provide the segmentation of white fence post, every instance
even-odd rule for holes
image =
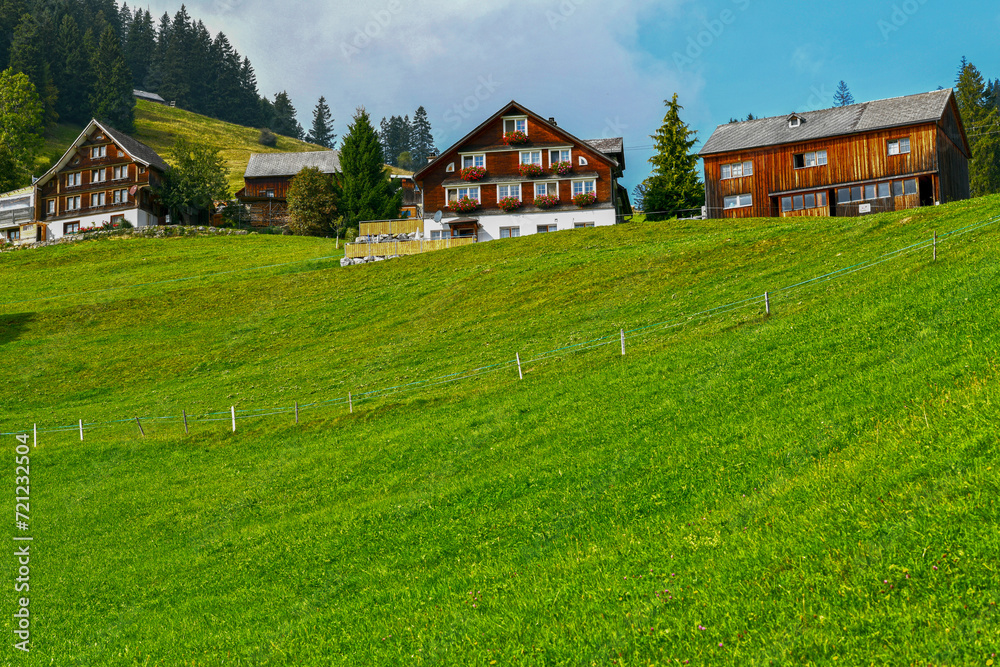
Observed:
[[[621,355],[625,357],[625,336],[624,331],[625,330],[621,329]]]
[[[519,375],[519,379],[523,381],[523,376],[520,358],[519,357],[519,353],[516,353],[516,359],[518,367]]]
[[[768,291],[764,293],[766,315],[769,316],[771,313],[769,295]]]
[[[232,427],[232,431],[235,432],[236,430],[235,406],[231,406]]]

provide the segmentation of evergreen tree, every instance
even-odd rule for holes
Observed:
[[[121,51],[120,41],[114,31],[112,25],[108,25],[101,36],[98,48],[92,64],[93,79],[93,87],[90,99],[93,116],[110,124],[121,131],[130,132],[134,131],[134,115],[135,99],[133,95],[132,76]]]
[[[239,55],[233,48],[225,34],[219,31],[211,46],[211,58],[213,81],[207,92],[207,113],[212,116],[230,122],[235,122],[238,115],[241,95],[240,75],[241,63]]]
[[[304,130],[298,122],[296,118],[296,111],[287,93],[284,91],[276,94],[273,106],[273,117],[269,128],[276,133],[298,139],[302,139],[304,135]]]
[[[361,107],[357,110],[341,146],[340,161],[343,175],[342,179],[341,212],[345,218],[347,226],[357,226],[360,221],[394,219],[399,216],[403,196],[393,185],[385,167],[382,149],[378,136],[365,109]]]
[[[189,88],[189,94],[186,108],[201,114],[212,114],[213,99],[215,94],[211,87],[217,81],[224,66],[221,62],[214,60],[213,41],[203,22],[199,20],[193,26],[190,36],[190,50],[185,61],[185,79]]]
[[[190,108],[189,99],[191,90],[189,73],[191,68],[190,57],[194,50],[193,29],[190,18],[186,11],[186,6],[182,5],[170,24],[160,72],[162,79],[157,92],[167,101],[175,101],[181,108]]]
[[[841,107],[847,106],[855,104],[855,101],[845,81],[841,80],[834,95],[834,102],[836,106]]]
[[[429,156],[436,154],[436,150],[427,113],[424,107],[420,106],[416,111],[410,127],[410,144],[411,156],[414,167],[418,169],[426,163]]]
[[[24,14],[28,12],[28,5],[26,0],[0,0],[0,68],[6,68],[10,62],[10,48],[14,33]]]
[[[35,88],[43,105],[45,125],[52,125],[59,119],[55,107],[58,97],[58,91],[53,82],[48,57],[49,44],[44,38],[42,27],[31,14],[24,14],[15,30],[11,46],[11,56],[10,65],[15,71],[24,73]]]
[[[292,233],[300,235],[331,235],[339,233],[343,219],[338,212],[339,200],[333,175],[323,173],[315,167],[308,167],[303,169],[293,178],[287,194],[288,210],[288,228]]]
[[[234,122],[247,126],[260,126],[266,124],[266,120],[270,115],[270,109],[266,107],[269,103],[259,95],[255,73],[251,63],[248,58],[244,57],[239,73],[239,97],[240,103],[234,116]]]
[[[8,68],[0,73],[0,154],[0,192],[4,192],[30,183],[35,157],[42,144],[44,108],[35,88],[27,75]]]
[[[650,220],[660,220],[674,216],[678,211],[702,206],[704,202],[704,189],[697,172],[698,155],[690,151],[696,142],[695,134],[680,118],[680,110],[684,108],[678,103],[678,96],[675,92],[671,101],[664,101],[668,109],[661,127],[653,137],[657,153],[648,161],[653,165],[653,173],[635,189],[636,201]]]
[[[410,152],[410,123],[408,117],[391,116],[387,122],[383,117],[380,127],[379,139],[382,146],[384,155],[387,163],[394,166],[398,166],[399,156],[404,152]]]
[[[990,93],[980,72],[974,65],[963,58],[955,92],[958,105],[964,123],[972,154],[969,166],[971,195],[978,196],[1000,192],[1000,112],[990,101]]]
[[[313,113],[313,123],[306,140],[317,145],[333,149],[335,144],[336,136],[332,127],[333,120],[330,109],[326,102],[325,97],[321,96]]]
[[[85,44],[73,15],[67,14],[62,19],[54,51],[54,82],[59,91],[56,109],[61,119],[70,123],[83,124],[92,118],[90,102],[90,86],[94,79],[92,72],[93,54],[87,52]]]
[[[142,86],[144,90],[158,93],[168,101],[173,101],[166,97],[161,89],[166,65],[166,54],[171,38],[171,22],[168,14],[164,13],[160,18],[156,35],[156,46],[151,59],[150,69]]]
[[[156,34],[153,19],[149,11],[144,11],[137,9],[129,25],[125,41],[124,51],[125,57],[132,75],[132,84],[134,89],[144,89],[152,67],[154,55],[156,51]]]

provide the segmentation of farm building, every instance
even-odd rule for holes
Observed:
[[[701,149],[705,172],[706,203],[710,217],[845,216],[912,208],[968,198],[970,149],[952,89],[840,107],[720,125]]]

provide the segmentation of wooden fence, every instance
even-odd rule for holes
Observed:
[[[360,223],[359,233],[363,236],[387,234],[408,234],[416,232],[424,233],[423,219],[408,218],[410,219],[364,222]]]
[[[353,243],[345,246],[346,257],[353,259],[371,256],[381,256],[412,255],[455,247],[470,245],[476,242],[474,238],[450,238],[441,240],[433,240],[397,241],[381,243]]]

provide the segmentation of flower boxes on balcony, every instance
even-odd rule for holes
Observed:
[[[553,173],[560,176],[564,176],[568,174],[572,171],[572,163],[568,161],[561,161],[552,164],[551,169]]]
[[[597,199],[596,193],[592,192],[587,192],[574,195],[573,200],[574,204],[579,207],[585,207],[596,203]]]
[[[480,180],[486,176],[486,171],[484,167],[473,166],[465,168],[460,171],[460,176],[462,180],[473,182]]]
[[[528,140],[527,134],[523,131],[518,130],[518,131],[507,132],[503,134],[503,143],[508,146],[526,144]]]
[[[519,165],[519,174],[524,177],[533,178],[541,176],[545,173],[541,165],[530,163],[523,163]]]
[[[557,195],[539,195],[534,198],[534,202],[537,207],[544,209],[551,208],[559,204],[559,199]]]
[[[500,208],[504,211],[508,213],[512,212],[521,207],[522,203],[517,197],[509,196],[500,199],[498,203]]]
[[[478,201],[467,196],[464,196],[454,201],[450,202],[450,208],[456,212],[461,213],[470,213],[479,207],[479,203]]]

